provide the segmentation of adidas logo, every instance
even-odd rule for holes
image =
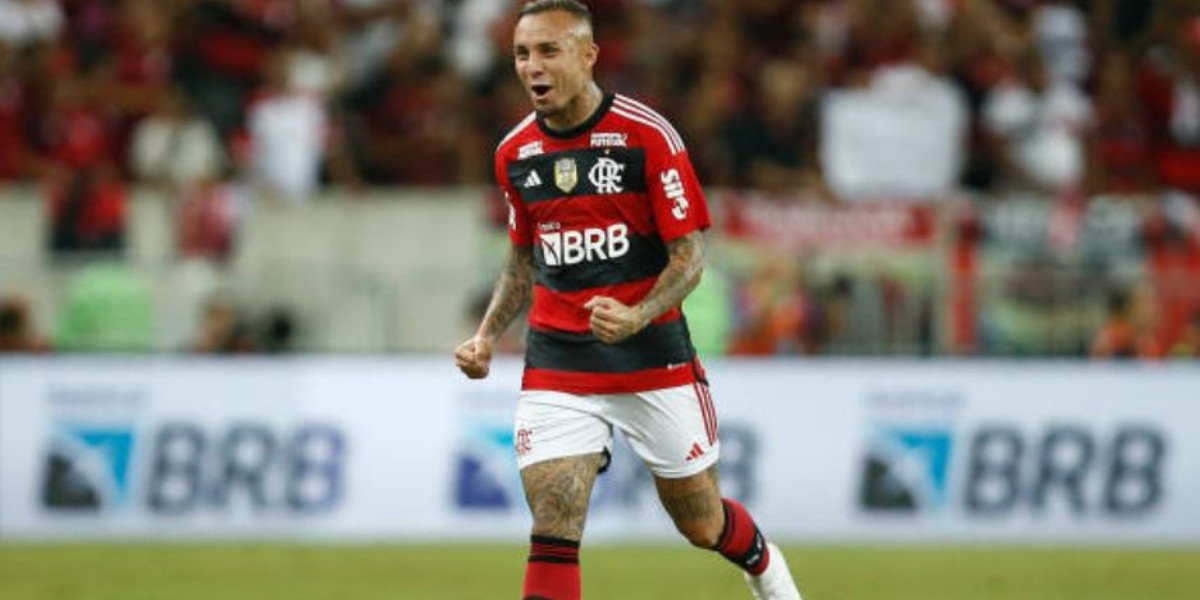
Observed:
[[[533,188],[542,185],[543,183],[537,172],[538,171],[531,171],[522,184],[525,189]]]
[[[705,453],[704,449],[697,443],[693,443],[693,445],[686,459],[686,462],[690,462],[697,459],[701,458]]]

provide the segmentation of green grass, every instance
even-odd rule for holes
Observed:
[[[517,546],[347,546],[102,544],[89,545],[0,544],[0,600],[516,600],[524,565],[524,548]],[[1194,600],[1200,597],[1200,550],[1066,550],[1062,549],[789,547],[787,555],[807,600]],[[644,547],[606,545],[583,549],[585,599],[592,600],[745,600],[750,597],[736,571],[717,556],[678,546]]]

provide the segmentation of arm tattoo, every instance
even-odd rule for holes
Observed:
[[[693,232],[668,243],[669,262],[659,276],[653,287],[638,307],[647,322],[651,321],[668,310],[681,304],[684,299],[699,283],[703,267],[705,251],[703,233]]]
[[[501,334],[523,310],[531,295],[533,285],[534,269],[532,247],[512,247],[494,289],[491,301],[479,329],[480,333],[489,338],[495,338]]]

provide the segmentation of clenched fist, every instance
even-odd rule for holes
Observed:
[[[637,309],[626,305],[612,298],[604,296],[594,296],[585,304],[583,308],[591,311],[590,326],[594,335],[606,344],[615,344],[633,335],[646,326],[647,321]]]
[[[486,377],[489,373],[492,356],[492,341],[483,336],[477,335],[459,345],[455,352],[456,365],[466,376],[472,379],[481,379]]]

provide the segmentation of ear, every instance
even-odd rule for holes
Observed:
[[[589,40],[584,46],[582,50],[584,60],[589,70],[593,68],[597,61],[599,52],[599,48],[597,44]]]

